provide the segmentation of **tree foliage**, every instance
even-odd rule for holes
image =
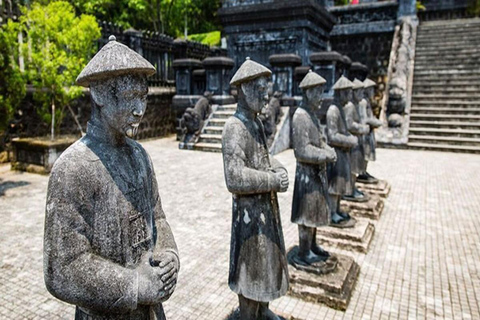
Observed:
[[[174,37],[183,36],[186,26],[189,33],[204,33],[221,29],[217,15],[217,11],[221,5],[221,0],[112,0],[69,0],[76,9],[78,13],[84,13],[94,15],[97,19],[116,23],[126,28],[131,27],[140,30],[151,30],[163,33],[168,34]]]
[[[82,88],[75,85],[75,79],[97,49],[95,40],[100,37],[100,29],[94,17],[89,15],[76,16],[74,7],[66,1],[54,1],[44,5],[40,3],[33,3],[29,9],[25,8],[18,24],[20,29],[25,35],[26,40],[20,47],[25,56],[25,74],[27,81],[35,87],[34,98],[37,104],[37,112],[46,123],[51,123],[53,129],[57,129],[63,117],[65,107],[74,99],[78,98],[82,93]],[[52,139],[54,131],[52,129]]]
[[[8,22],[0,27],[0,132],[5,130],[9,120],[13,117],[15,111],[26,94],[26,80],[23,76],[18,62],[19,58],[18,36],[19,32],[19,25],[9,20]]]

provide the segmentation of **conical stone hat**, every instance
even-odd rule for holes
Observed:
[[[315,72],[311,70],[310,70],[298,86],[302,89],[307,89],[309,88],[318,86],[326,84],[326,80]]]
[[[236,86],[241,83],[263,76],[269,77],[273,73],[269,69],[247,57],[244,63],[242,64],[233,77],[230,82],[230,85],[234,85]]]
[[[353,88],[354,90],[359,89],[364,89],[364,83],[356,78],[355,78],[353,82]]]
[[[340,76],[342,77],[334,84],[333,89],[336,90],[340,90],[349,89],[353,88],[353,83],[344,76]]]
[[[76,83],[81,86],[88,87],[92,81],[100,80],[127,74],[142,74],[149,76],[155,73],[156,71],[153,65],[136,52],[124,45],[116,41],[116,39],[113,35],[109,37],[109,42],[103,47],[99,51],[89,62],[76,79]]]
[[[376,86],[376,83],[370,79],[366,78],[368,79],[365,79],[363,83],[365,88],[374,87]]]

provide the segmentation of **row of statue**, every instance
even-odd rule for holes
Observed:
[[[162,303],[169,298],[175,289],[180,262],[175,241],[162,207],[152,163],[146,151],[133,139],[146,108],[147,77],[156,71],[149,62],[111,36],[109,42],[96,54],[77,78],[77,84],[90,88],[93,108],[86,135],[66,150],[54,165],[49,182],[46,209],[44,251],[44,272],[47,289],[56,297],[76,306],[75,319],[165,319]],[[239,319],[281,319],[269,309],[269,302],[286,294],[289,287],[288,263],[299,269],[318,274],[333,272],[337,265],[336,257],[316,244],[316,229],[327,224],[346,229],[355,225],[355,219],[339,209],[339,201],[342,196],[363,200],[366,196],[354,188],[355,178],[361,174],[365,180],[374,179],[366,174],[366,161],[375,159],[375,144],[371,130],[380,124],[373,117],[370,105],[375,84],[371,80],[351,82],[343,77],[334,85],[336,102],[328,108],[326,129],[321,126],[313,111],[320,106],[325,79],[310,71],[300,84],[303,94],[303,102],[293,115],[293,145],[297,162],[291,220],[299,226],[299,251],[291,260],[287,259],[276,192],[285,192],[289,187],[288,173],[283,165],[270,156],[261,113],[267,99],[269,69],[247,58],[230,82],[238,88],[237,112],[227,121],[223,132],[222,145],[226,185],[233,196],[232,228],[230,258],[229,286],[239,297]]]

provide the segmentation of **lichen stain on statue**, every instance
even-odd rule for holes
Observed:
[[[193,108],[187,108],[182,117],[180,121],[180,127],[181,127],[183,136],[181,138],[182,143],[194,143],[197,141],[205,122],[211,114],[212,110],[211,106],[212,92],[206,91],[202,97],[198,100]]]
[[[318,274],[324,274],[334,271],[338,261],[336,257],[318,246],[316,238],[317,227],[330,225],[331,218],[326,167],[328,163],[335,163],[337,157],[334,149],[326,144],[320,122],[314,113],[322,104],[322,98],[323,90],[326,80],[310,70],[300,84],[303,94],[302,104],[295,112],[292,122],[292,143],[297,163],[296,169],[291,221],[298,225],[299,237],[299,246],[294,248],[288,253],[289,262],[297,269]]]
[[[271,76],[271,71],[263,66],[247,58],[229,83],[238,87],[238,101],[236,113],[228,119],[225,125],[222,138],[222,145],[225,179],[228,190],[232,193],[232,228],[230,254],[229,287],[239,296],[239,310],[232,316],[243,320],[266,319],[281,319],[268,309],[269,302],[286,294],[288,287],[288,269],[283,235],[277,198],[277,192],[285,192],[288,187],[288,178],[286,168],[269,155],[267,143],[263,126],[258,117],[267,100],[267,77]]]
[[[179,259],[174,238],[162,208],[153,166],[149,156],[139,143],[132,140],[145,111],[148,90],[147,77],[155,72],[154,67],[140,55],[119,43],[111,36],[108,42],[88,64],[76,80],[79,85],[90,87],[92,102],[92,113],[85,136],[66,150],[54,165],[49,182],[47,196],[44,244],[44,274],[46,286],[50,293],[59,299],[76,306],[75,319],[165,319],[162,303],[170,297],[175,288],[179,266]]]

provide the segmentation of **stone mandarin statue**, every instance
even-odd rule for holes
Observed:
[[[330,254],[318,246],[316,242],[316,228],[330,224],[331,217],[329,201],[327,175],[326,171],[327,163],[334,163],[337,158],[335,150],[326,144],[320,122],[315,115],[315,110],[321,106],[323,90],[326,80],[310,70],[299,85],[303,92],[302,104],[295,112],[292,122],[292,143],[297,163],[296,169],[291,221],[298,224],[299,236],[299,251],[291,260],[293,265],[302,270],[302,266],[306,266],[305,270],[318,269],[313,272],[323,274],[333,270],[336,264],[326,264]]]
[[[268,309],[269,302],[284,295],[288,289],[288,268],[277,196],[277,192],[285,192],[288,187],[288,178],[286,169],[269,154],[264,130],[258,115],[267,101],[267,77],[271,76],[271,71],[263,66],[247,58],[233,77],[230,84],[238,87],[238,100],[237,111],[225,124],[222,140],[222,147],[226,185],[233,198],[229,280],[229,287],[239,296],[239,305],[240,319],[245,320],[270,319],[281,319]]]
[[[364,86],[364,98],[360,101],[359,105],[360,116],[362,120],[362,123],[366,124],[370,126],[370,131],[365,137],[364,145],[365,157],[365,168],[364,172],[357,177],[357,181],[365,183],[378,183],[378,180],[367,172],[368,161],[376,161],[376,143],[374,129],[382,126],[382,122],[374,116],[371,104],[372,104],[374,98],[375,92],[376,83],[368,78],[363,82]]]
[[[50,177],[47,196],[44,247],[44,273],[46,286],[50,293],[61,300],[76,305],[75,319],[130,319],[165,319],[162,304],[174,292],[179,266],[179,259],[174,238],[162,208],[152,163],[148,155],[141,145],[133,140],[145,110],[148,90],[147,77],[155,72],[154,67],[142,57],[122,44],[115,41],[115,37],[111,36],[108,42],[88,64],[77,78],[77,84],[91,88],[92,112],[85,136],[67,149],[55,163]]]
[[[353,92],[353,102],[349,102],[344,109],[347,128],[350,133],[357,137],[358,142],[356,146],[351,149],[351,167],[352,177],[351,181],[352,185],[352,193],[347,193],[343,198],[350,201],[363,202],[369,200],[368,196],[355,187],[357,176],[365,171],[364,136],[370,132],[370,127],[367,125],[362,123],[362,119],[360,118],[359,105],[360,101],[364,98],[364,87],[363,83],[357,79],[355,79],[352,86]]]
[[[358,144],[358,138],[350,134],[347,128],[347,124],[344,113],[344,109],[348,107],[352,98],[352,90],[353,83],[343,76],[332,86],[335,91],[335,104],[330,105],[327,111],[326,119],[327,123],[327,140],[329,145],[334,148],[338,159],[335,163],[329,164],[327,172],[328,177],[331,213],[331,226],[343,228],[353,227],[356,221],[347,213],[340,211],[340,200],[343,195],[352,193],[350,150]]]

